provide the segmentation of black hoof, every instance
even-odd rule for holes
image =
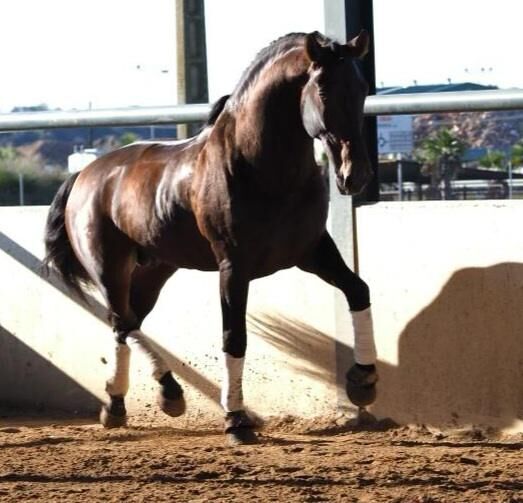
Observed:
[[[172,417],[177,417],[183,415],[186,409],[186,405],[183,394],[183,390],[176,380],[172,376],[171,372],[166,372],[159,381],[161,388],[159,393],[157,402],[163,412]]]
[[[227,443],[232,446],[257,444],[259,441],[254,429],[254,423],[242,409],[241,411],[228,412],[225,418],[225,431]]]
[[[104,405],[101,410],[100,415],[100,423],[106,428],[114,428],[123,427],[127,425],[127,418],[125,406],[123,397],[110,397],[111,399],[109,405]]]
[[[348,372],[346,376],[346,392],[349,399],[353,404],[359,407],[364,407],[373,403],[376,399],[377,393],[376,388],[376,384],[378,380],[378,376],[374,365],[363,365],[355,364]]]
[[[228,445],[232,446],[247,445],[253,445],[259,443],[259,440],[256,434],[252,428],[231,428],[226,434],[226,438]]]
[[[186,404],[185,400],[183,396],[178,399],[171,399],[165,398],[160,391],[157,401],[160,408],[164,413],[172,417],[178,417],[184,414],[186,410]]]

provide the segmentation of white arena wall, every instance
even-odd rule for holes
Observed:
[[[379,417],[389,417],[400,423],[420,423],[437,428],[485,425],[512,431],[523,431],[523,236],[518,226],[523,219],[523,203],[513,201],[477,202],[381,203],[356,209],[357,256],[360,272],[371,288],[381,378],[378,399],[371,411]],[[104,387],[112,357],[113,339],[98,297],[94,296],[89,308],[70,296],[53,277],[44,279],[38,271],[43,254],[43,228],[47,211],[45,207],[0,208],[0,407],[75,412],[81,415],[96,412],[105,396]],[[249,409],[260,416],[332,417],[349,408],[343,396],[343,374],[351,364],[352,347],[349,318],[342,295],[311,275],[292,269],[252,283],[249,298],[249,337],[244,392]],[[181,270],[165,286],[157,306],[144,325],[144,332],[161,348],[184,387],[188,404],[187,415],[177,419],[165,418],[155,405],[156,386],[144,356],[135,347],[132,356],[131,387],[127,402],[130,415],[178,427],[196,427],[222,419],[218,401],[221,372],[221,328],[217,274]],[[334,236],[347,235],[344,219],[334,219]]]

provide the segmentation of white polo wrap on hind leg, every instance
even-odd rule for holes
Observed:
[[[243,410],[243,399],[242,382],[245,357],[236,358],[224,352],[224,374],[221,393],[221,404],[226,413],[241,410]]]
[[[128,334],[141,349],[145,352],[149,359],[152,367],[152,375],[155,380],[159,380],[166,373],[170,371],[170,369],[153,345],[140,330],[134,330]]]
[[[115,361],[114,374],[106,383],[106,391],[111,396],[124,396],[128,393],[129,385],[130,349],[127,344],[117,343],[115,350]]]
[[[375,344],[371,309],[370,307],[362,311],[351,311],[354,334],[354,357],[357,364],[368,365],[375,364],[377,359],[377,353]]]

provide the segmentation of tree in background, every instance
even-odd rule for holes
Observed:
[[[33,159],[29,159],[22,157],[13,146],[8,145],[0,147],[0,206],[9,205],[17,205],[21,203],[20,191],[23,187],[23,199],[25,204],[49,204],[57,190],[67,175],[65,172],[57,172],[49,173],[42,171],[38,162]]]
[[[461,140],[457,134],[447,128],[443,128],[438,130],[422,141],[416,155],[422,164],[422,173],[430,176],[430,184],[428,195],[430,199],[441,199],[440,185],[443,182],[444,187],[444,199],[452,199],[451,181],[456,178],[457,173],[461,165],[461,158],[467,146],[465,142]]]
[[[0,149],[0,163],[5,164],[15,160],[17,156],[17,153],[14,147],[10,145],[6,146],[1,146]]]
[[[30,159],[20,155],[16,148],[10,145],[0,147],[0,170],[9,171],[16,173],[20,173],[35,172],[39,171],[39,163],[34,159]]]
[[[500,150],[494,150],[488,151],[486,155],[479,160],[480,165],[484,167],[505,170],[508,168],[508,161],[510,160],[512,164],[512,167],[523,167],[523,139],[521,139],[513,145],[509,153],[506,153]]]
[[[128,131],[126,132],[125,132],[121,135],[119,140],[120,146],[124,146],[132,143],[138,140],[139,136],[133,132],[129,131]]]
[[[511,159],[513,167],[522,167],[523,165],[523,138],[516,143],[512,146],[511,153]]]
[[[491,168],[495,169],[502,170],[506,169],[506,155],[503,151],[497,150],[489,150],[486,155],[483,156],[479,161],[480,166],[487,168]]]

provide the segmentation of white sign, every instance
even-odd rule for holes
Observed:
[[[378,148],[379,154],[395,154],[404,153],[408,154],[412,153],[413,147],[413,119],[411,115],[399,115],[397,116],[379,116],[377,121],[378,131]]]

